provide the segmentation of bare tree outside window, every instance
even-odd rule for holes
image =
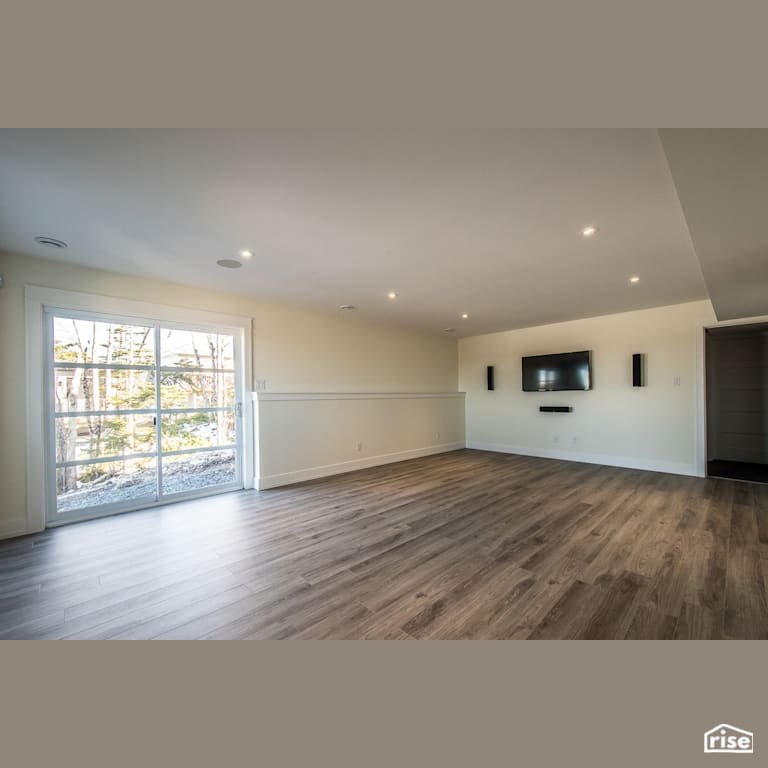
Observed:
[[[147,326],[57,317],[53,318],[53,386],[55,421],[56,490],[59,510],[102,504],[156,493],[158,462],[164,472],[162,493],[175,493],[234,481],[236,432],[235,401],[234,341],[232,335]]]

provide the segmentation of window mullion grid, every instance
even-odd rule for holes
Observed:
[[[113,409],[109,410],[75,411],[58,411],[54,413],[54,418],[80,418],[106,416],[148,415],[154,413],[156,409],[124,409],[120,410]]]
[[[157,413],[155,408],[148,409],[132,409],[88,411],[58,411],[53,414],[57,418],[77,418],[103,416],[149,415]],[[230,412],[235,410],[235,405],[230,406],[212,407],[188,407],[161,409],[161,414],[219,412]]]
[[[154,329],[155,335],[155,418],[156,446],[157,459],[156,460],[156,497],[159,502],[162,498],[163,494],[162,489],[162,460],[163,452],[162,448],[161,403],[161,328],[159,323],[155,323]]]
[[[54,368],[64,368],[100,369],[119,370],[140,370],[153,371],[156,367],[155,365],[135,364],[109,363],[104,362],[94,363],[88,363],[72,361],[54,360],[53,363]]]
[[[214,367],[162,366],[162,327],[160,322],[154,322],[153,327],[155,337],[154,364],[111,363],[103,362],[86,363],[54,359],[54,353],[48,359],[51,365],[49,381],[54,381],[54,369],[78,368],[91,370],[102,369],[151,372],[154,376],[155,408],[123,409],[103,409],[99,410],[56,412],[52,401],[51,408],[54,418],[82,418],[102,416],[154,415],[156,447],[154,452],[143,452],[130,455],[108,456],[62,462],[55,462],[55,436],[51,434],[51,452],[55,469],[155,457],[156,463],[156,501],[161,502],[163,498],[163,457],[233,450],[237,455],[240,451],[239,438],[239,426],[236,420],[236,441],[231,444],[215,445],[168,451],[163,451],[162,414],[236,412],[237,402],[230,406],[163,408],[161,400],[163,375],[176,372],[198,374],[237,374],[237,354],[235,349],[234,368]],[[53,494],[57,493],[55,471],[52,480]],[[235,401],[239,399],[238,384],[236,380]]]
[[[176,372],[191,373],[225,373],[234,374],[236,369],[228,368],[211,368],[184,366],[161,366],[160,370],[163,374]]]
[[[148,458],[152,458],[156,456],[156,452],[141,452],[141,453],[122,455],[113,455],[84,459],[78,459],[62,462],[56,462],[55,467],[58,469],[81,466],[87,466],[97,464],[107,464],[117,462],[123,462],[137,459]]]

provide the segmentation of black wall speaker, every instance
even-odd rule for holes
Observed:
[[[633,354],[632,361],[632,373],[633,387],[639,387],[646,386],[646,373],[645,354],[637,353],[639,354]]]
[[[487,390],[495,390],[494,381],[494,366],[487,366]]]

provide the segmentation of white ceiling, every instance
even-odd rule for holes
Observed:
[[[449,326],[466,335],[706,298],[707,292],[657,131],[653,130],[516,131],[497,135],[480,134],[432,135],[277,133],[207,130],[1,130],[0,135],[0,249],[329,310],[347,303],[358,306],[357,316],[439,331]],[[248,247],[255,257],[238,270],[224,270],[215,263]],[[69,248],[60,252],[33,243],[36,234],[67,240]],[[601,229],[593,239],[583,239],[579,230],[592,223]],[[386,299],[390,289],[399,293],[396,302]],[[642,278],[635,286],[627,282],[633,274]]]
[[[768,314],[768,129],[675,129],[661,131],[661,137],[715,312],[721,321]]]

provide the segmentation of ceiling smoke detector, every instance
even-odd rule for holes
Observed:
[[[240,262],[233,259],[222,259],[217,261],[217,264],[221,267],[229,269],[239,269],[242,265]]]
[[[48,236],[38,236],[33,239],[38,243],[38,244],[53,248],[59,249],[63,249],[68,247],[67,243],[59,239]]]

